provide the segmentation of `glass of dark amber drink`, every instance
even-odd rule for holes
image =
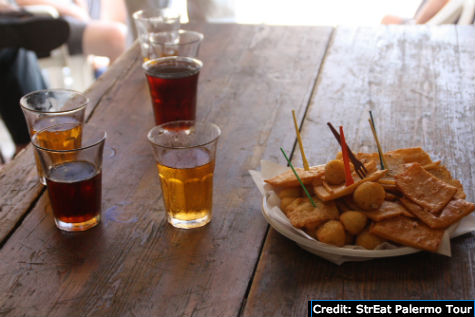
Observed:
[[[39,144],[45,147],[59,150],[64,149],[71,149],[80,146],[81,142],[82,128],[85,117],[85,109],[90,100],[82,94],[73,90],[59,89],[50,89],[31,92],[20,99],[20,105],[23,111],[31,137],[41,130],[51,126],[66,123],[70,124],[70,129],[51,135],[46,133],[38,140]],[[40,163],[37,153],[35,151],[35,158],[40,182],[46,186],[45,176]]]
[[[202,66],[202,62],[194,58],[188,57],[175,56],[155,59],[149,61],[143,64],[149,87],[152,100],[155,122],[157,125],[171,121],[184,120],[195,120],[196,116],[197,92],[199,74]]]
[[[217,142],[221,132],[219,127],[213,123],[189,121],[174,121],[157,126],[149,131],[148,138],[151,143],[158,170],[168,221],[174,227],[187,229],[200,227],[205,225],[211,221],[212,215],[213,178],[214,172]]]
[[[45,146],[42,139],[45,134],[49,137],[61,134],[75,126],[73,122],[48,127],[37,132],[32,138],[32,142],[38,155],[40,163],[45,174],[49,197],[56,225],[60,229],[66,231],[83,231],[95,226],[100,222],[101,204],[102,155],[106,136],[106,132],[90,127],[84,129],[81,145],[71,149],[61,150]]]

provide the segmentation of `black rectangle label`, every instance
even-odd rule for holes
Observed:
[[[466,316],[475,317],[474,300],[400,300],[402,301],[394,300],[381,301],[369,300],[362,300],[358,301],[352,300],[312,300],[308,302],[308,317],[323,316],[359,316],[381,316],[385,315],[400,316]]]

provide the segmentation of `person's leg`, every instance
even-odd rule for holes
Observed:
[[[85,54],[90,54],[109,57],[112,62],[125,51],[126,45],[127,27],[123,24],[118,22],[102,21],[91,21],[86,27],[84,32],[82,44],[83,44],[83,49]]]
[[[19,105],[19,101],[22,96],[32,91],[37,90],[46,89],[47,86],[43,78],[34,53],[23,49],[2,49],[0,52],[0,71],[2,75],[0,78],[0,114],[11,135],[13,140],[18,147],[28,144],[30,140],[28,130],[24,116]]]
[[[127,11],[126,6],[124,0],[100,0],[100,6],[99,19],[103,21],[113,21],[123,23],[124,25],[127,24]]]
[[[66,42],[69,35],[69,28],[67,22],[60,18],[55,18],[38,16],[34,16],[24,11],[17,11],[6,13],[0,12],[0,48],[24,48],[35,52],[40,55],[46,55],[55,48]]]

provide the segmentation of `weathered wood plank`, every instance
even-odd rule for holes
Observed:
[[[64,234],[54,228],[48,199],[45,194],[0,251],[0,315],[155,315],[207,315],[238,316],[260,251],[267,227],[265,220],[256,213],[261,203],[247,169],[256,169],[261,158],[281,160],[278,148],[282,145],[291,148],[294,140],[289,112],[294,107],[301,118],[308,103],[332,28],[207,25],[201,28],[205,36],[200,55],[205,65],[200,76],[198,104],[198,118],[216,122],[222,129],[216,165],[213,221],[207,227],[190,231],[173,229],[166,222],[155,164],[145,134],[154,125],[149,95],[137,50],[115,66],[114,70],[133,64],[102,96],[88,124],[104,127],[108,131],[107,149],[104,159],[103,186],[103,221],[100,226],[82,234]]]
[[[463,184],[470,201],[474,201],[475,158],[474,154],[475,74],[474,28],[449,26],[437,27],[338,28],[332,39],[302,131],[307,155],[312,164],[323,163],[334,157],[339,148],[326,125],[327,121],[344,126],[348,144],[355,151],[377,151],[367,122],[369,109],[373,110],[377,130],[385,150],[421,145],[435,158],[441,160]],[[475,297],[475,238],[474,233],[452,240],[452,257],[449,258],[424,252],[404,257],[349,263],[337,266],[303,250],[274,231],[269,231],[243,316],[294,316],[307,314],[307,300],[314,299],[470,299]],[[300,161],[299,153],[293,159]]]

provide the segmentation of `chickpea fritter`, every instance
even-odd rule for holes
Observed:
[[[361,212],[357,211],[346,211],[340,215],[340,220],[345,228],[350,234],[355,235],[359,234],[365,227],[367,223],[367,216]]]
[[[375,210],[379,208],[384,201],[385,197],[385,191],[381,184],[369,181],[361,184],[357,187],[353,193],[353,198],[355,202],[361,209],[366,210]]]
[[[356,245],[362,246],[366,249],[372,250],[382,243],[386,241],[385,240],[375,235],[370,233],[368,229],[367,228],[361,232],[356,238]]]
[[[342,184],[345,180],[345,173],[343,161],[335,159],[336,160],[329,161],[325,166],[325,179],[327,183],[333,185],[337,185]]]
[[[329,220],[319,227],[316,232],[316,236],[318,240],[322,242],[340,247],[345,246],[346,236],[345,230],[343,225],[340,221],[336,220]]]

